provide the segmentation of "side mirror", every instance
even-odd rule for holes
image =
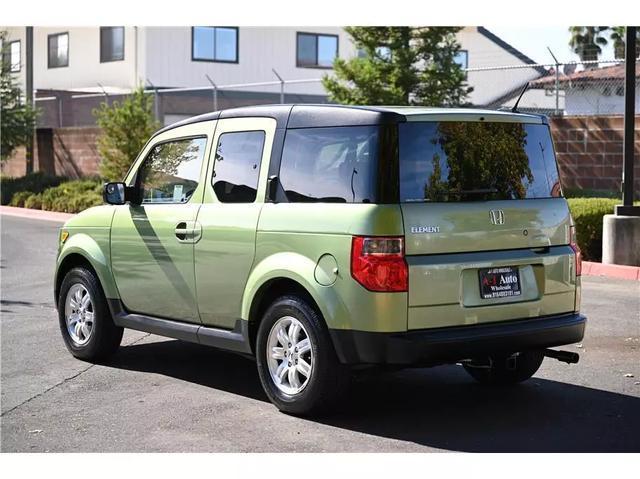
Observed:
[[[103,198],[104,202],[109,204],[116,205],[121,205],[125,204],[126,200],[126,187],[125,183],[121,182],[110,182],[104,184],[103,191]]]

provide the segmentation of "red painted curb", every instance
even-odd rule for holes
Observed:
[[[64,223],[70,218],[74,216],[74,214],[63,213],[16,207],[4,206],[0,206],[0,214],[10,216],[15,216],[25,218],[59,222]]]
[[[606,264],[594,262],[582,261],[582,274],[592,276],[601,276],[640,281],[640,267],[636,266],[619,265],[611,264]]]

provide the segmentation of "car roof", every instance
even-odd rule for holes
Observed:
[[[531,123],[546,123],[546,116],[508,111],[470,108],[442,108],[399,106],[360,106],[325,104],[290,104],[288,105],[261,105],[233,108],[204,114],[185,119],[161,129],[157,134],[182,126],[199,122],[231,118],[262,117],[275,118],[278,128],[300,128],[377,125],[416,121],[481,121]]]

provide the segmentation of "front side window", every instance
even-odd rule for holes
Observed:
[[[399,125],[400,198],[402,202],[450,202],[504,200],[554,197],[560,194],[559,177],[548,125],[475,121],[463,122],[446,122],[407,122]]]
[[[367,203],[375,201],[375,175],[378,153],[378,127],[371,126],[352,127],[306,128],[288,130],[286,134],[281,163],[279,178],[288,200],[292,202],[318,202]]]
[[[52,34],[48,36],[48,67],[51,68],[66,67],[69,63],[69,33]]]
[[[325,68],[331,68],[335,59],[338,55],[338,35],[328,35],[308,33],[297,33],[297,67]]]
[[[124,60],[124,27],[100,27],[100,63]]]
[[[238,63],[238,28],[234,27],[192,27],[192,60],[207,61]]]
[[[3,46],[3,59],[2,57],[3,64],[3,68],[7,71],[14,73],[20,72],[21,68],[21,45],[19,40],[10,42]]]
[[[265,139],[265,131],[243,131],[224,133],[220,135],[215,155],[214,171],[212,181],[214,192],[221,203],[253,203],[256,198],[259,174]]]
[[[149,204],[158,203],[162,204],[187,203],[197,188],[206,145],[206,138],[193,138],[173,141],[162,143],[153,147],[141,166],[138,172],[137,180],[143,204]]]

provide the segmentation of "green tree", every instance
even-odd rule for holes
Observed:
[[[6,32],[0,31],[1,56],[0,75],[0,116],[1,120],[0,137],[0,161],[3,162],[8,159],[17,147],[26,145],[32,136],[36,125],[37,115],[37,110],[26,102],[20,86],[15,76],[11,73],[9,52],[7,51]]]
[[[122,102],[114,101],[111,106],[105,102],[92,112],[102,130],[102,134],[98,140],[98,151],[101,157],[100,170],[101,176],[108,181],[121,181],[131,165],[151,135],[159,128],[159,124],[155,119],[153,113],[153,96],[144,93],[144,88],[140,87],[135,90]]]
[[[457,27],[346,27],[360,53],[357,57],[347,60],[337,58],[333,65],[335,76],[324,75],[323,84],[331,100],[342,104],[450,106],[464,104],[472,88],[467,85],[465,73],[455,59],[460,50],[455,34],[461,29]]]
[[[624,59],[625,55],[625,50],[626,34],[624,26],[615,26],[610,28],[610,40],[612,41],[614,50],[614,55],[616,59]],[[637,51],[640,51],[640,28],[637,28],[636,33],[636,47]]]

